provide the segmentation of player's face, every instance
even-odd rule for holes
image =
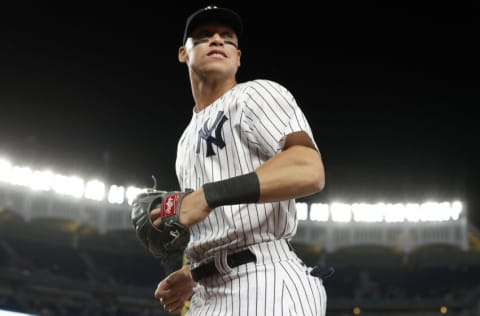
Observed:
[[[240,57],[241,53],[238,47],[238,39],[236,34],[232,28],[218,23],[210,23],[196,27],[184,46],[180,48],[179,57],[181,61],[187,63],[192,70],[200,75],[206,75],[221,74],[225,76],[235,76],[237,70],[240,65]],[[184,60],[182,60],[182,51],[183,55]]]

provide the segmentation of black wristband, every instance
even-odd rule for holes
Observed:
[[[203,185],[204,194],[208,205],[211,209],[224,205],[232,205],[246,203],[257,203],[260,197],[260,185],[258,177],[255,171],[247,174],[220,181],[209,183]]]

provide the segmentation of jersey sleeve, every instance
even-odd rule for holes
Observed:
[[[254,80],[250,85],[246,91],[243,106],[243,114],[242,124],[251,145],[256,146],[268,156],[273,156],[282,150],[287,135],[296,132],[303,131],[308,134],[317,148],[310,126],[303,112],[297,104],[295,99],[291,93],[283,86],[275,82],[267,80]]]

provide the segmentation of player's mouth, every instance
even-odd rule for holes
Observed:
[[[209,52],[208,52],[207,56],[219,56],[224,57],[226,58],[227,56],[223,51],[219,50],[213,50]]]

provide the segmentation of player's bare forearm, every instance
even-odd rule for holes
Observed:
[[[323,164],[319,152],[312,148],[301,145],[292,145],[269,160],[259,167],[256,171],[260,184],[260,198],[259,202],[264,203],[290,199],[305,196],[319,192],[323,189],[325,183],[324,170]]]

